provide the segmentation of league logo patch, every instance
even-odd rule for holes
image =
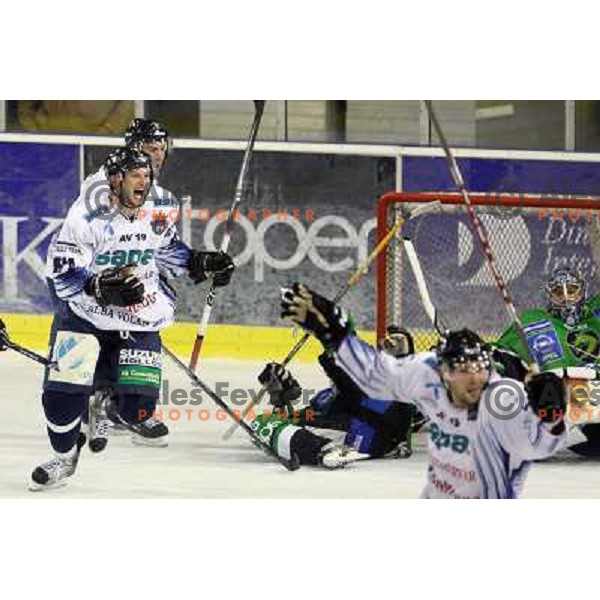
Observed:
[[[151,227],[154,234],[159,236],[163,234],[168,226],[167,214],[161,211],[156,215],[152,217],[151,223]]]
[[[600,339],[597,332],[585,326],[569,331],[567,337],[567,343],[571,352],[576,358],[589,362],[596,362],[600,354]]]
[[[540,367],[560,359],[565,355],[559,341],[557,334],[552,325],[549,321],[545,321],[540,324],[536,324],[526,327],[525,330],[528,340],[528,344],[535,360]]]

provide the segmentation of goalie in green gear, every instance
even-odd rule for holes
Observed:
[[[520,316],[529,352],[543,372],[552,372],[563,378],[570,397],[570,408],[578,408],[578,412],[567,412],[579,416],[579,421],[572,421],[586,437],[588,441],[569,447],[575,452],[585,455],[600,456],[600,405],[590,398],[595,385],[600,384],[598,380],[598,369],[600,358],[600,295],[595,295],[588,299],[587,294],[588,287],[585,278],[577,269],[562,267],[554,270],[543,287],[543,291],[546,298],[546,308],[528,310]],[[515,325],[507,329],[495,343],[494,357],[506,376],[523,380],[527,373],[528,352]],[[600,387],[595,387],[596,393],[600,392]]]

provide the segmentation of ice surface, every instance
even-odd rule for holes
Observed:
[[[416,451],[411,459],[362,461],[339,471],[327,471],[306,467],[291,473],[253,447],[241,430],[228,441],[220,439],[231,421],[217,421],[212,401],[206,397],[200,406],[163,406],[163,411],[179,409],[180,419],[176,422],[166,419],[171,430],[169,446],[165,448],[136,447],[127,436],[111,437],[106,451],[95,456],[85,447],[77,472],[66,487],[41,493],[30,493],[25,486],[31,469],[51,456],[39,392],[43,374],[43,368],[12,352],[2,352],[0,358],[0,498],[343,498],[417,498],[425,481],[426,459],[423,438],[417,440]],[[526,483],[524,497],[535,498],[558,497],[583,498],[600,498],[599,463],[564,455],[549,462],[535,465]],[[229,382],[229,389],[255,387],[254,380],[264,361],[233,361],[211,359],[203,362],[201,375],[212,387],[217,382]],[[305,388],[320,389],[327,382],[317,366],[300,364],[294,367],[294,373]],[[171,394],[176,387],[190,393],[191,388],[186,377],[167,361],[165,372]],[[200,409],[210,410],[212,419],[201,422],[197,415]],[[189,420],[185,410],[193,410],[193,419]]]

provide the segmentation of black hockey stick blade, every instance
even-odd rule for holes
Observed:
[[[34,352],[10,340],[8,332],[4,321],[0,318],[0,348],[5,349],[10,349],[32,360],[50,368],[57,369],[57,364],[49,359]]]
[[[594,444],[588,441],[584,441],[567,447],[567,449],[582,457],[600,459],[600,447],[598,444]]]
[[[254,432],[248,424],[242,420],[238,420],[229,406],[185,364],[168,348],[163,344],[162,348],[175,364],[182,369],[195,384],[213,400],[213,402],[228,414],[232,418],[237,421],[250,437],[256,446],[260,447],[266,454],[274,458],[288,470],[293,471],[299,469],[300,465],[298,458],[294,456],[292,459],[288,460],[280,456]]]

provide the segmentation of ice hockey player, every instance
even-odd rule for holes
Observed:
[[[125,147],[143,152],[150,157],[153,169],[154,177],[151,189],[149,193],[149,199],[160,205],[170,208],[178,208],[177,200],[172,193],[159,185],[159,177],[166,163],[172,142],[167,129],[158,121],[141,118],[136,118],[131,121],[124,135]],[[87,177],[81,185],[79,198],[89,204],[95,204],[106,188],[108,179],[105,162],[98,170]]]
[[[495,371],[491,361],[491,348],[474,332],[467,330],[449,332],[441,346],[436,350],[398,359],[376,350],[351,332],[347,315],[340,307],[304,286],[297,283],[282,293],[282,316],[312,332],[335,357],[336,363],[370,396],[414,404],[429,420],[429,461],[426,486],[423,493],[424,498],[518,498],[532,461],[547,457],[562,447],[566,438],[566,429],[562,416],[566,404],[562,381],[553,373],[543,373],[532,377],[525,385],[511,379],[503,378]],[[499,407],[513,406],[517,409],[509,413],[509,418],[495,406],[500,397]]]
[[[407,458],[411,455],[410,440],[411,421],[414,410],[412,405],[368,397],[344,371],[336,365],[332,356],[322,352],[318,359],[321,366],[330,379],[333,385],[320,391],[310,399],[308,407],[295,409],[294,402],[302,396],[302,388],[290,372],[279,363],[268,363],[259,376],[259,382],[266,387],[273,410],[264,412],[255,419],[251,426],[280,456],[289,460],[295,457],[301,465],[322,466],[328,468],[337,468],[359,458],[380,458],[384,457]],[[390,325],[383,345],[385,352],[398,358],[414,353],[414,344],[409,331]]]
[[[154,177],[147,201],[151,206],[146,205],[145,210],[168,212],[172,209],[180,209],[179,204],[174,194],[159,185],[158,178],[166,163],[171,145],[171,139],[166,128],[158,121],[141,118],[133,118],[124,135],[125,148],[141,151],[149,156],[152,163]],[[89,406],[89,424],[88,415],[84,415],[84,421],[88,426],[90,449],[94,452],[102,451],[106,447],[109,432],[123,428],[108,417],[114,415],[113,405],[119,402],[113,386],[108,384],[106,374],[99,370],[96,375]],[[118,163],[118,157],[124,148],[120,148],[111,153],[102,166],[82,183],[78,200],[84,203],[90,211],[103,206],[108,189],[108,181],[114,163]],[[132,434],[132,441],[139,445],[166,446],[169,432],[167,424],[158,422],[152,416],[152,421],[156,426],[152,428],[153,438],[145,438],[137,434]],[[158,262],[159,272],[164,284],[168,286],[168,272],[164,272]]]
[[[591,381],[597,380],[600,357],[600,295],[587,298],[587,282],[579,270],[571,267],[561,267],[554,270],[543,286],[546,302],[546,307],[526,311],[520,316],[530,353],[542,371],[555,373],[564,380],[568,393],[569,405],[566,416],[575,415],[579,419],[572,422],[588,440],[571,446],[570,450],[585,456],[600,456],[600,404],[591,392],[600,390]],[[495,357],[504,368],[508,376],[523,380],[527,372],[528,354],[515,326],[510,326],[494,344],[496,348]]]
[[[193,250],[180,241],[173,222],[152,219],[151,211],[138,211],[145,202],[152,183],[153,171],[150,157],[136,150],[127,149],[120,153],[110,178],[110,204],[104,211],[119,210],[109,219],[100,218],[105,214],[102,207],[90,214],[82,203],[75,202],[67,214],[48,262],[50,269],[48,274],[58,299],[50,339],[51,355],[54,359],[67,353],[77,353],[79,347],[85,347],[79,372],[46,371],[42,399],[50,442],[55,453],[53,458],[37,467],[32,473],[30,487],[35,490],[64,484],[75,471],[83,438],[80,434],[80,425],[96,367],[110,371],[122,401],[117,408],[119,419],[134,432],[139,433],[148,425],[148,417],[153,414],[158,397],[161,377],[161,345],[159,332],[174,320],[175,297],[159,276],[159,265],[173,277],[188,274],[196,284],[212,275],[214,284],[220,287],[229,283],[235,265],[227,254]]]

